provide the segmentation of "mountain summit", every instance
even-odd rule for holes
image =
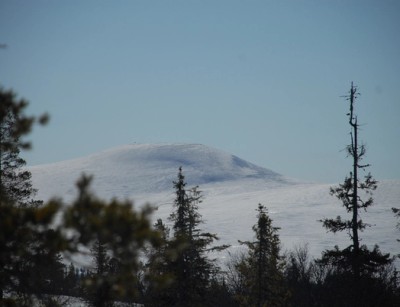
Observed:
[[[178,168],[182,166],[189,186],[229,182],[247,179],[259,179],[263,181],[285,183],[286,179],[281,175],[270,170],[255,165],[235,156],[214,148],[198,144],[131,144],[103,151],[86,157],[44,165],[34,166],[30,168],[35,186],[39,188],[41,198],[47,199],[50,195],[46,195],[41,191],[46,190],[59,196],[65,196],[72,193],[74,183],[83,172],[94,176],[93,186],[97,194],[103,197],[127,197],[139,194],[159,192],[172,189],[172,181],[175,180]]]

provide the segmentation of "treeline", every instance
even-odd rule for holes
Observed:
[[[320,259],[311,259],[306,246],[284,253],[281,249],[279,230],[273,223],[265,206],[259,204],[256,209],[253,241],[239,241],[243,246],[243,253],[229,254],[226,245],[217,245],[218,235],[202,230],[204,223],[199,211],[203,198],[199,187],[187,187],[183,170],[179,168],[177,179],[172,184],[175,194],[173,209],[167,221],[158,220],[153,225],[151,221],[152,209],[149,205],[137,210],[130,201],[100,200],[90,190],[90,177],[82,176],[77,183],[78,196],[71,204],[65,204],[58,198],[45,203],[34,200],[35,190],[31,184],[31,174],[24,169],[25,161],[19,156],[20,150],[31,146],[24,139],[35,123],[44,124],[48,116],[25,116],[26,100],[18,100],[13,92],[0,89],[0,306],[57,306],[70,304],[67,297],[77,297],[93,306],[112,306],[116,302],[149,306],[381,306],[400,306],[400,287],[393,257],[380,251],[378,246],[371,250],[361,243],[359,233],[367,227],[360,217],[360,211],[365,210],[373,203],[372,192],[378,184],[369,174],[361,181],[357,171],[368,167],[360,162],[365,154],[365,147],[358,144],[358,123],[353,109],[358,90],[352,85],[349,93],[350,109],[351,143],[348,147],[348,153],[353,159],[353,169],[343,183],[331,189],[331,194],[340,199],[350,219],[337,218],[321,220],[323,226],[332,232],[347,231],[351,244],[343,250],[336,246],[323,252]],[[228,259],[225,264],[211,257],[217,252],[224,252]],[[91,266],[82,263],[91,258]]]

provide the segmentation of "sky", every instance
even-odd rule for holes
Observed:
[[[36,127],[29,137],[33,144],[33,150],[22,154],[29,166],[76,158],[117,146],[134,143],[199,143],[217,148],[287,176],[307,181],[331,183],[341,182],[350,171],[352,162],[343,150],[350,141],[347,113],[349,107],[345,97],[353,80],[361,94],[355,106],[361,128],[359,137],[366,145],[368,151],[364,162],[371,164],[369,171],[379,180],[400,178],[400,1],[393,0],[271,1],[202,0],[162,1],[100,1],[0,0],[0,86],[12,90],[30,102],[28,114],[50,113],[51,120],[46,127]]]

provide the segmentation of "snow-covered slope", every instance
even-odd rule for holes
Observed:
[[[39,189],[38,198],[46,200],[53,196],[58,196],[69,202],[76,194],[74,183],[82,172],[94,175],[93,190],[102,198],[131,198],[139,205],[149,202],[155,206],[154,219],[161,218],[166,221],[171,212],[174,195],[172,181],[176,179],[178,168],[182,165],[189,187],[199,184],[204,196],[204,200],[200,207],[200,212],[205,220],[204,229],[218,234],[222,243],[232,245],[231,252],[239,248],[237,240],[250,240],[253,235],[251,228],[256,221],[256,210],[258,203],[262,203],[267,207],[275,225],[281,228],[280,235],[284,248],[289,249],[296,245],[308,243],[311,254],[317,258],[323,250],[338,245],[343,247],[349,244],[347,234],[334,235],[325,231],[318,220],[346,214],[339,201],[329,195],[329,188],[333,185],[296,182],[274,172],[247,162],[237,157],[203,145],[173,144],[153,145],[133,144],[109,150],[78,159],[56,163],[31,167],[34,186]],[[374,226],[362,233],[363,243],[371,246],[378,243],[383,251],[397,254],[400,250],[400,245],[395,239],[400,237],[400,233],[395,227],[397,222],[391,211],[391,207],[400,207],[400,181],[381,181],[374,195],[376,205],[366,213],[361,213],[364,220]]]
[[[247,162],[237,157],[213,148],[198,144],[132,144],[108,150],[85,157],[51,164],[36,166],[29,168],[33,175],[34,184],[39,188],[39,198],[44,199],[55,195],[67,197],[74,194],[73,184],[83,172],[94,176],[93,188],[102,197],[108,198],[113,197],[125,198],[130,197],[134,198],[138,195],[170,190],[180,166],[182,166],[187,178],[188,185],[200,185],[212,183],[231,182],[247,179],[257,179],[268,182],[286,183],[287,179],[274,172]]]

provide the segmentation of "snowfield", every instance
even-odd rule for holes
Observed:
[[[329,194],[330,187],[338,184],[327,184],[309,183],[291,179],[267,169],[255,165],[225,152],[199,144],[132,144],[104,151],[82,158],[55,163],[30,167],[34,187],[38,189],[37,199],[48,200],[53,197],[62,197],[67,205],[76,195],[75,182],[83,172],[94,176],[92,189],[98,197],[106,199],[116,198],[133,200],[136,207],[149,203],[156,207],[153,216],[154,220],[161,218],[166,222],[171,211],[174,198],[173,181],[177,178],[178,168],[182,165],[188,188],[198,185],[203,193],[204,198],[199,210],[205,222],[202,226],[204,230],[218,234],[221,244],[231,244],[230,252],[240,249],[238,240],[252,240],[253,236],[252,226],[256,223],[256,208],[260,202],[267,207],[275,226],[281,227],[279,232],[284,251],[307,243],[312,257],[319,257],[324,249],[331,248],[335,245],[342,247],[348,246],[350,242],[347,233],[338,234],[326,233],[319,220],[325,218],[333,218],[340,214],[344,219],[349,217],[337,199]],[[400,243],[395,240],[400,237],[400,232],[396,227],[397,221],[391,211],[391,207],[400,207],[400,180],[378,180],[378,188],[373,195],[376,204],[365,213],[361,212],[362,219],[372,225],[361,234],[362,243],[371,246],[378,244],[383,252],[399,255]]]

